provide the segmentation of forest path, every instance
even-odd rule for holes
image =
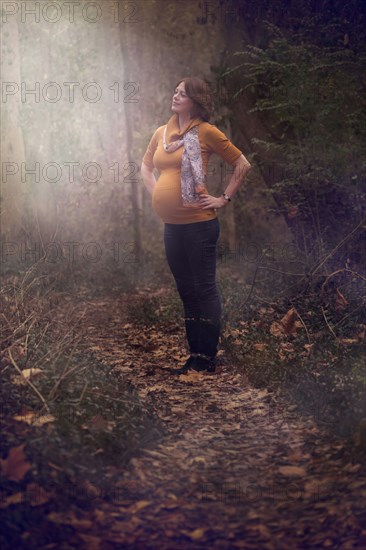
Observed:
[[[107,363],[137,390],[142,403],[150,408],[166,427],[166,434],[154,448],[143,449],[131,462],[118,483],[122,498],[102,501],[94,512],[91,528],[81,536],[89,548],[157,548],[161,549],[210,548],[337,548],[341,549],[366,548],[366,473],[364,465],[355,463],[343,440],[331,436],[317,426],[312,419],[299,416],[296,409],[265,389],[256,389],[220,354],[220,366],[215,374],[194,373],[178,376],[169,374],[169,369],[183,364],[187,354],[184,327],[173,326],[163,331],[153,326],[140,328],[126,321],[123,299],[113,300],[104,297],[85,302],[86,346],[102,361]],[[143,290],[138,296],[128,295],[129,303],[139,308],[144,299]]]

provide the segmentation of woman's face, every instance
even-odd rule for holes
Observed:
[[[171,108],[174,113],[185,115],[190,114],[190,111],[194,104],[194,102],[186,95],[185,90],[185,85],[182,81],[176,88],[174,92],[172,103],[172,108]]]

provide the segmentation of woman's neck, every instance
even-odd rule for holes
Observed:
[[[182,115],[178,114],[178,119],[180,130],[181,131],[187,126],[191,119],[191,118],[189,115],[189,114]]]

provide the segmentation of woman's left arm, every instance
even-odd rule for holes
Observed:
[[[224,192],[227,195],[231,198],[235,195],[251,167],[251,165],[244,155],[242,153],[238,158],[233,164],[234,168],[235,167],[231,177],[229,183]],[[226,205],[229,201],[226,200],[222,194],[220,197],[216,197],[209,195],[200,195],[200,201],[202,209],[216,208],[220,208]]]

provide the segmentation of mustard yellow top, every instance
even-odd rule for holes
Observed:
[[[180,132],[178,115],[174,113],[166,125],[160,126],[153,134],[143,158],[143,162],[152,170],[156,168],[160,173],[152,193],[152,205],[155,212],[165,223],[183,224],[209,220],[217,217],[216,210],[212,208],[203,210],[200,206],[183,206],[181,195],[181,164],[184,147],[180,147],[176,151],[169,153],[163,149],[163,138],[164,128],[167,127],[166,142],[168,144],[180,138],[194,126],[199,125],[198,136],[201,149],[204,176],[206,176],[209,158],[212,153],[218,154],[223,160],[232,165],[240,156],[242,152],[230,142],[226,135],[215,126],[198,118],[192,119],[184,129]],[[211,193],[205,188],[207,194]]]

